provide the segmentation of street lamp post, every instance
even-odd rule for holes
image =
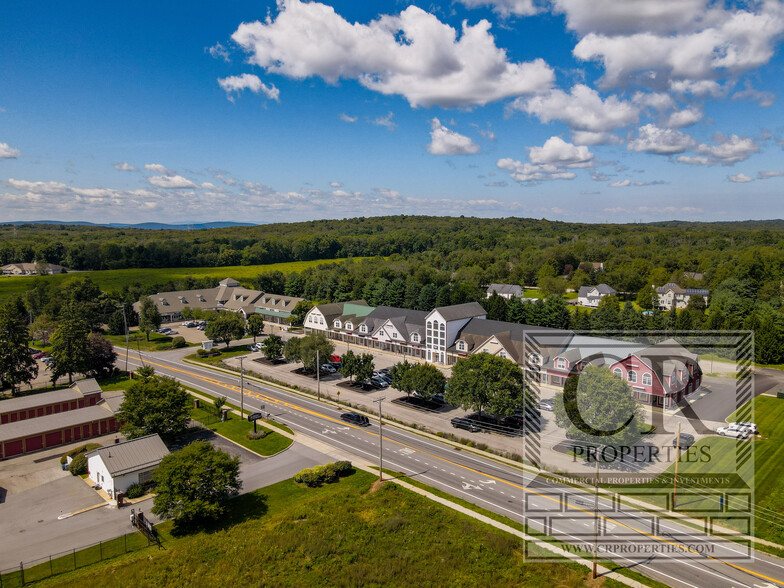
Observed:
[[[317,382],[317,398],[320,402],[320,356],[318,348],[316,351],[316,360]]]
[[[382,397],[373,401],[378,403],[379,421],[379,481],[383,481],[383,459],[382,455],[383,447],[382,414],[382,403],[385,399],[385,397]]]
[[[129,344],[129,331],[126,317],[125,308],[124,302],[122,305],[122,309],[124,325],[126,345],[125,364],[125,369],[127,375],[128,373],[128,366]]]

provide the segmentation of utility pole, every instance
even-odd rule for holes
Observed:
[[[383,447],[382,414],[382,403],[385,399],[385,397],[382,397],[373,401],[378,403],[379,411],[379,481],[383,481],[383,459],[382,455]]]
[[[320,356],[318,348],[316,351],[316,360],[317,382],[317,398],[320,402]]]
[[[678,466],[680,458],[681,440],[681,422],[678,426],[678,431],[676,439],[677,453],[677,457],[675,465],[674,481],[673,496],[673,511],[675,510],[676,506],[677,480],[678,472]]]
[[[598,488],[599,476],[599,460],[597,455],[596,462],[595,487],[595,495],[594,508],[595,514],[593,556],[593,569],[592,571],[594,580],[598,576],[597,571],[598,544],[599,526],[598,504],[599,498]]]
[[[129,331],[126,317],[125,308],[125,303],[123,303],[122,308],[124,324],[125,336],[126,344],[125,365],[125,369],[127,375],[128,373],[128,366],[129,344]]]
[[[241,395],[241,418],[244,418],[244,371],[243,364],[244,356],[240,356],[239,361],[240,359],[240,369],[241,367],[240,373]]]

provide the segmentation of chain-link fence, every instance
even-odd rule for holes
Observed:
[[[79,549],[74,549],[25,562],[20,562],[17,567],[0,570],[0,588],[15,588],[67,572],[127,553],[140,550],[148,547],[150,543],[146,537],[140,533],[127,534],[107,541],[101,541]]]

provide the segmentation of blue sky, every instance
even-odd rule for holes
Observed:
[[[784,217],[784,118],[782,114],[784,2],[769,0],[463,0],[459,2],[195,2],[189,4],[138,2],[121,10],[103,3],[4,3],[0,15],[0,221],[47,219],[105,222],[198,222],[220,220],[266,222],[395,214],[514,216],[586,221],[723,220]]]

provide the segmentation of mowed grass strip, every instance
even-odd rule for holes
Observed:
[[[191,418],[199,422],[206,428],[217,433],[262,456],[268,456],[276,454],[291,445],[292,440],[262,425],[262,421],[257,422],[257,431],[264,431],[268,434],[263,439],[246,439],[246,434],[253,431],[253,423],[235,414],[229,413],[225,422],[221,422],[215,412],[215,408],[202,400],[200,408],[191,408]]]
[[[0,301],[14,294],[20,295],[30,288],[35,280],[43,280],[56,286],[89,276],[104,292],[121,291],[125,285],[137,285],[146,286],[173,281],[183,280],[189,277],[197,279],[207,277],[222,279],[229,277],[239,280],[251,280],[259,274],[271,271],[280,271],[285,274],[297,272],[323,264],[344,262],[346,258],[290,262],[273,264],[238,266],[179,268],[135,268],[112,270],[81,271],[47,276],[0,276]],[[358,260],[367,258],[354,258]]]
[[[753,443],[753,458],[740,471],[743,478],[751,477],[750,468],[754,468],[751,495],[756,512],[751,535],[784,545],[784,469],[781,465],[784,461],[784,399],[766,396],[755,398],[752,414],[761,434],[757,439],[742,441],[716,435],[699,440],[689,451],[683,451],[678,465],[677,512],[698,517],[704,516],[707,508],[718,508],[719,493],[726,492],[728,519],[715,519],[715,523],[746,533],[751,531],[743,518],[748,512],[748,489],[740,487],[733,475],[739,471],[736,461],[736,448],[745,444]],[[640,496],[642,500],[663,508],[667,503],[667,495],[673,490],[674,462],[661,477],[649,484],[636,486],[616,486],[608,487],[617,492],[634,496],[637,491],[655,490]]]
[[[43,586],[69,586],[110,585],[119,587],[158,586],[448,586],[517,586],[538,587],[619,586],[611,580],[592,581],[588,569],[569,563],[526,563],[521,540],[390,483],[376,489],[372,474],[357,472],[336,483],[309,489],[288,480],[235,499],[223,527],[176,539],[170,536],[171,523],[160,524],[166,550],[148,549],[44,582]]]

